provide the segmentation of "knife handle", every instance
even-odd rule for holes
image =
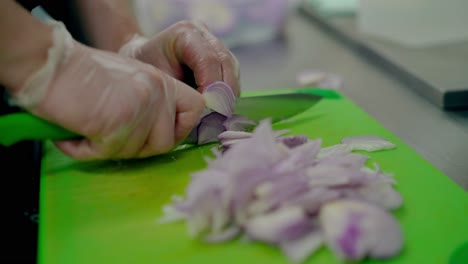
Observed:
[[[21,141],[30,140],[62,140],[78,138],[78,135],[66,129],[26,112],[8,114],[0,117],[0,145],[10,146]]]

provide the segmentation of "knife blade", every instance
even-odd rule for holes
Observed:
[[[252,120],[257,122],[270,117],[273,123],[284,120],[303,112],[317,103],[323,97],[308,93],[282,93],[284,94],[254,96],[238,98],[235,102],[234,113],[236,114],[245,116]]]
[[[234,109],[234,114],[242,115],[254,121],[259,121],[270,117],[273,123],[292,117],[306,110],[316,104],[321,98],[321,96],[304,93],[285,93],[281,94],[241,97],[236,99]],[[0,116],[0,145],[9,146],[21,141],[30,140],[65,140],[69,139],[80,138],[80,136],[62,127],[56,125],[31,114],[27,112],[21,112]]]

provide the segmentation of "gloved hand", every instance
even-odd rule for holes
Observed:
[[[150,39],[136,35],[129,41],[120,48],[119,53],[125,56],[131,57],[152,65],[178,79],[182,80],[187,76],[184,76],[183,65],[187,66],[193,73],[198,90],[202,92],[205,87],[216,81],[223,81],[232,87],[233,91],[236,96],[240,96],[239,71],[239,63],[233,54],[225,47],[223,43],[212,34],[208,30],[202,23],[196,22],[181,21],[171,26]]]
[[[12,95],[17,104],[45,119],[58,124],[86,138],[82,140],[56,142],[57,147],[70,156],[80,160],[134,158],[145,157],[169,151],[187,136],[199,118],[204,107],[203,97],[197,91],[150,65],[111,53],[90,48],[74,41],[61,22],[49,22],[53,28],[53,46],[49,49],[47,62],[39,70],[29,77],[19,91]]]

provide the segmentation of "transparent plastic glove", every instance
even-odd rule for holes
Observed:
[[[225,46],[222,42],[209,32],[206,26],[203,23],[195,22],[182,21],[174,24],[165,30],[150,39],[137,35],[119,49],[119,53],[126,56],[137,59],[154,66],[164,71],[174,77],[180,80],[188,77],[184,75],[183,65],[187,66],[192,72],[199,91],[202,92],[205,87],[216,81],[223,81],[231,86],[236,96],[240,96],[239,71],[239,64],[236,58]]]
[[[41,117],[58,124],[85,137],[87,139],[56,142],[57,147],[65,153],[77,159],[85,160],[96,159],[113,159],[147,157],[169,151],[189,133],[199,118],[204,106],[203,98],[198,92],[150,65],[111,53],[89,48],[74,41],[61,22],[49,22],[53,28],[53,45],[48,52],[48,59],[44,66],[27,79],[20,92],[13,94],[13,99],[20,105]]]

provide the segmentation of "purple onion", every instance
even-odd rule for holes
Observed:
[[[400,228],[395,219],[388,213],[384,210],[376,206],[366,203],[349,200],[340,200],[323,205],[319,217],[327,245],[333,250],[338,257],[345,259],[356,260],[360,260],[367,256],[378,258],[385,258],[396,254],[402,249],[402,236]]]
[[[192,180],[186,190],[186,198],[175,200],[165,212],[168,220],[177,219],[185,220],[191,236],[201,238],[204,242],[219,243],[231,240],[243,235],[250,240],[264,242],[280,247],[286,256],[295,262],[303,261],[324,243],[341,259],[359,260],[366,257],[383,258],[394,256],[400,252],[402,245],[402,235],[397,222],[388,211],[400,207],[402,203],[401,195],[393,188],[395,181],[390,174],[384,173],[376,164],[374,170],[364,166],[369,157],[352,152],[353,149],[362,149],[363,141],[376,140],[380,142],[380,138],[360,138],[356,148],[356,139],[345,139],[342,144],[322,148],[322,139],[311,140],[304,136],[282,136],[286,131],[273,131],[270,119],[261,121],[252,133],[243,131],[224,131],[223,121],[226,116],[216,112],[207,112],[200,122],[197,139],[204,143],[215,136],[224,145],[228,145],[230,150],[223,152],[213,149],[214,159],[207,159],[207,169],[191,174]]]

